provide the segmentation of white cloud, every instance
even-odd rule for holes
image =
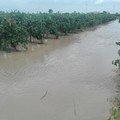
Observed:
[[[115,2],[113,3],[117,2],[120,2],[120,0],[96,0],[95,3],[96,4],[100,4],[106,2]]]
[[[104,2],[104,0],[98,0],[94,3],[96,4],[100,4]]]

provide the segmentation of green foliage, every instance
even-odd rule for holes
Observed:
[[[16,12],[7,13],[1,12],[0,13],[0,47],[1,49],[5,49],[9,47],[12,47],[16,49],[16,48],[19,43],[23,45],[22,46],[26,47],[28,37],[28,33],[23,21],[21,21],[25,19],[21,16],[23,14],[19,12],[14,11]],[[22,18],[21,20],[20,17]]]
[[[111,110],[111,115],[108,120],[120,120],[120,99],[119,98],[115,98],[114,102],[114,106]]]
[[[120,70],[120,59],[115,59],[117,60],[112,61],[112,65],[113,63],[114,65],[119,67]],[[120,42],[115,42],[117,43],[115,44],[120,46]],[[120,56],[120,48],[118,51],[118,55]]]
[[[120,69],[120,59],[116,59],[115,61],[112,61],[112,65],[113,63],[114,65],[119,67]]]
[[[112,20],[116,19],[116,16],[112,14],[106,12],[100,13],[90,13],[86,14],[73,12],[74,13],[58,13],[60,12],[55,13],[54,14],[52,9],[49,9],[49,13],[22,13],[18,11],[13,11],[9,13],[7,12],[0,12],[0,47],[1,49],[5,49],[11,47],[15,48],[16,50],[17,45],[20,44],[24,47],[26,48],[26,45],[29,41],[29,36],[31,40],[31,36],[37,39],[42,43],[43,43],[43,38],[47,37],[49,34],[54,35],[57,39],[59,36],[60,35],[67,35],[68,33],[75,32],[79,29],[80,30],[82,30],[88,27],[92,27],[96,25],[108,22]]]
[[[111,119],[108,120],[112,120],[113,117],[113,120],[119,120],[120,118],[120,112],[119,108],[112,108],[111,115],[112,115]]]
[[[50,8],[48,12],[50,13],[53,13],[53,10],[51,9]]]

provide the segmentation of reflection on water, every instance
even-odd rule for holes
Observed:
[[[0,120],[64,120],[104,120],[108,118],[109,114],[109,110],[111,106],[107,99],[116,93],[115,83],[112,77],[116,74],[112,71],[116,68],[111,64],[112,60],[116,59],[117,55],[116,52],[118,48],[115,44],[116,40],[120,39],[120,31],[118,22],[114,21],[106,25],[100,26],[94,30],[89,30],[84,32],[62,37],[58,40],[48,40],[48,43],[41,45],[37,45],[33,44],[28,46],[29,50],[26,52],[0,53],[0,99]]]

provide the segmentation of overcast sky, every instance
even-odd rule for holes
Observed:
[[[60,11],[61,12],[75,12],[73,11],[81,12],[85,12],[102,11],[108,11],[113,13],[114,12],[120,12],[120,0],[0,0],[0,10],[2,11],[6,11],[17,10],[27,12],[40,12],[38,11],[44,12],[48,12],[49,9],[53,9],[54,12]]]

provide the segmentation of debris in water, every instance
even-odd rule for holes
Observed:
[[[41,97],[41,100],[45,98],[47,95],[48,91],[44,92],[46,93]]]

